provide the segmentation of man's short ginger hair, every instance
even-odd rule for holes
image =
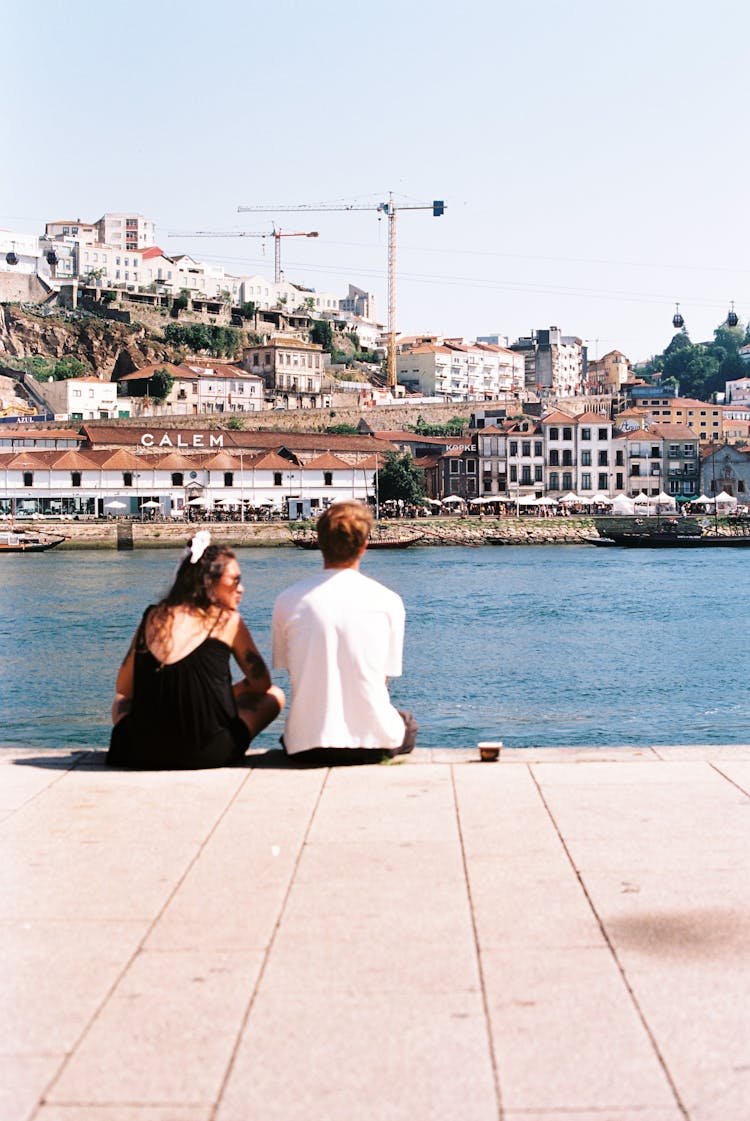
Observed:
[[[334,565],[345,565],[354,561],[368,541],[373,523],[373,515],[367,507],[356,501],[349,500],[334,503],[319,517],[316,528],[319,547],[326,563]]]

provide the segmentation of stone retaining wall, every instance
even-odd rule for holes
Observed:
[[[582,517],[559,518],[515,517],[497,517],[434,518],[383,522],[383,526],[422,535],[416,547],[449,545],[460,546],[474,546],[486,544],[489,537],[501,538],[508,544],[550,545],[561,544],[580,544],[595,532],[593,519]],[[128,525],[132,528],[132,545],[133,549],[156,548],[176,549],[184,545],[198,528],[209,528],[213,541],[235,547],[282,547],[291,545],[291,532],[306,523],[291,524],[284,522],[238,523],[216,522],[185,524],[166,522],[133,522]],[[66,540],[59,549],[117,549],[118,521],[92,521],[88,522],[45,522],[43,529],[51,534],[63,534]],[[40,530],[40,522],[16,523],[34,532]]]

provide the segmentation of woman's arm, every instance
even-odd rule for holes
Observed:
[[[134,660],[137,631],[132,640],[125,658],[118,671],[116,681],[116,692],[112,707],[112,723],[116,724],[130,709],[134,691]]]
[[[244,684],[249,692],[257,694],[267,693],[272,684],[270,673],[244,621],[238,615],[236,632],[231,643],[233,654],[245,678]]]

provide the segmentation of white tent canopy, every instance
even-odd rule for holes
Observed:
[[[618,515],[630,515],[634,513],[634,503],[632,499],[625,495],[620,494],[613,499],[612,506],[612,513]]]
[[[592,497],[591,501],[593,503],[605,505],[612,505],[613,499],[607,495],[602,492],[596,492]]]
[[[561,498],[559,503],[570,504],[576,504],[580,502],[579,496],[572,492],[569,492]]]
[[[737,499],[726,491],[722,491],[716,496],[715,500],[717,507],[721,505],[728,506],[735,506],[737,503]]]

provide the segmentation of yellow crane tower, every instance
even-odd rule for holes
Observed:
[[[317,238],[319,235],[317,231],[307,232],[284,232],[273,225],[271,233],[263,232],[229,231],[193,231],[171,232],[167,236],[176,238],[189,237],[209,237],[214,238],[225,237],[274,238],[274,283],[280,284],[282,279],[281,258],[281,238],[296,237]]]
[[[248,206],[238,206],[238,212],[271,213],[294,212],[314,213],[336,211],[362,211],[373,210],[388,217],[388,309],[387,386],[393,389],[397,386],[396,367],[396,216],[400,210],[431,210],[434,217],[442,216],[445,208],[444,200],[435,200],[428,206],[397,205],[393,200],[393,194],[389,193],[389,201],[376,204],[347,204],[337,203],[312,205]]]

